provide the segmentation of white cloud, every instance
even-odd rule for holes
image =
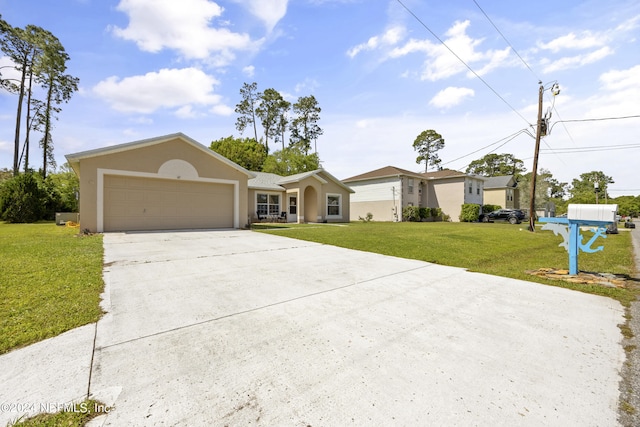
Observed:
[[[192,104],[210,106],[221,104],[221,97],[213,93],[217,80],[211,76],[196,68],[186,68],[184,69],[163,69],[158,72],[152,72],[142,75],[124,78],[110,77],[100,82],[93,88],[93,92],[105,100],[116,110],[124,112],[132,112],[148,114],[163,108],[181,108]],[[187,110],[182,110],[183,115]]]
[[[214,114],[222,116],[230,116],[235,113],[234,109],[226,105],[222,104],[216,104],[210,111]]]
[[[366,42],[357,45],[348,50],[347,54],[350,58],[354,58],[358,54],[363,51],[371,51],[383,46],[393,46],[403,39],[406,31],[404,27],[399,26],[395,26],[385,31],[382,35],[372,37]]]
[[[116,9],[129,15],[129,25],[125,28],[114,27],[112,31],[118,37],[135,42],[141,50],[156,53],[166,48],[176,50],[187,59],[205,59],[214,54],[218,55],[216,65],[224,65],[234,58],[233,51],[253,49],[255,45],[247,34],[235,33],[226,28],[214,28],[210,26],[212,20],[221,16],[224,9],[214,2],[206,0],[182,0],[178,2],[171,0],[121,0]]]
[[[482,51],[477,49],[482,43],[484,39],[474,39],[467,35],[466,31],[470,24],[470,20],[456,22],[446,33],[446,37],[444,41],[448,48],[441,44],[433,45],[431,49],[426,50],[428,58],[425,62],[421,76],[422,80],[434,81],[450,77],[467,69],[460,59],[473,68],[480,66],[475,72],[479,75],[483,75],[497,68],[506,64],[510,54],[510,48],[505,48],[501,50],[490,50]],[[473,77],[473,73],[469,73],[468,77]],[[455,52],[454,56],[451,51]]]
[[[303,82],[299,83],[296,84],[294,89],[296,93],[305,92],[309,92],[313,93],[317,88],[319,85],[318,81],[314,79],[310,78],[306,78]]]
[[[242,71],[244,75],[245,75],[248,77],[253,77],[255,74],[255,67],[252,65],[248,65],[250,66],[243,67]]]
[[[396,47],[389,52],[388,55],[389,58],[396,58],[408,55],[409,54],[417,52],[423,52],[425,53],[434,52],[437,47],[436,45],[428,40],[419,40],[411,39],[401,47]]]
[[[615,33],[620,32],[626,32],[631,31],[637,28],[640,24],[640,15],[637,15],[633,17],[622,23],[616,27],[614,31]]]
[[[6,141],[4,141],[0,140],[0,151],[9,152],[13,153],[14,147],[14,145],[13,144]]]
[[[362,119],[355,122],[355,124],[356,128],[363,129],[368,128],[372,123],[372,121],[368,119]]]
[[[16,64],[7,56],[0,56],[0,72],[4,80],[19,80],[21,77],[21,73],[15,68]]]
[[[538,46],[542,49],[549,50],[555,53],[565,49],[589,49],[595,47],[604,46],[606,38],[600,34],[596,35],[589,32],[584,32],[579,38],[573,32],[557,38],[547,43],[538,43]]]
[[[597,94],[589,98],[580,106],[588,110],[583,115],[586,117],[613,117],[620,116],[637,115],[637,101],[640,97],[640,64],[628,69],[620,70],[611,70],[602,74],[599,78],[601,85]],[[619,120],[610,123],[606,122],[602,122],[601,124],[610,126],[621,130],[624,125],[630,128],[637,127],[638,119],[629,119],[627,120]],[[630,131],[625,134],[623,138],[633,138],[636,132]],[[611,123],[616,123],[612,126]]]
[[[465,98],[469,97],[473,97],[475,94],[474,90],[469,88],[459,87],[448,87],[439,92],[430,100],[429,104],[434,106],[438,108],[444,108],[442,109],[450,108],[459,104],[464,101]]]
[[[151,125],[155,122],[150,117],[142,116],[141,117],[137,117],[129,121],[132,123],[144,125]]]
[[[612,70],[601,75],[599,79],[602,82],[605,89],[610,90],[640,89],[640,65],[638,65],[626,70]]]
[[[197,117],[197,113],[194,111],[192,106],[190,105],[185,105],[176,110],[175,114],[177,117],[185,119],[186,118],[193,118]]]
[[[286,14],[287,10],[288,0],[247,0],[246,5],[250,12],[261,20],[265,25],[265,26],[270,33],[277,24]]]
[[[603,47],[595,51],[586,54],[569,57],[564,57],[549,63],[543,69],[543,73],[549,73],[561,70],[576,68],[585,65],[596,62],[614,53],[613,50],[608,47]]]
[[[491,71],[500,67],[508,63],[510,56],[512,48],[508,47],[502,50],[491,50],[487,51],[484,55],[484,59],[487,59],[489,61],[482,68],[475,70],[478,75],[483,76],[487,74]],[[469,78],[473,77],[472,73],[467,73]]]
[[[434,43],[427,39],[410,39],[400,46],[402,32],[386,38],[379,36],[372,37],[368,41],[349,50],[348,55],[352,57],[364,50],[385,50],[383,60],[396,59],[415,53],[425,54],[426,59],[419,75],[421,80],[435,81],[453,76],[467,69],[460,59],[471,66],[479,64],[480,68],[477,73],[482,75],[508,63],[511,51],[509,47],[499,50],[490,50],[482,51],[478,49],[484,39],[474,39],[465,33],[470,25],[469,20],[455,22],[445,34],[444,41],[446,46],[440,43]]]

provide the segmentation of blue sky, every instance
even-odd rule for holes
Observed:
[[[60,39],[71,58],[67,72],[80,78],[80,89],[64,107],[54,128],[55,157],[61,165],[65,154],[182,131],[207,147],[213,139],[236,135],[234,110],[243,82],[257,82],[259,90],[274,88],[292,103],[302,96],[314,95],[322,108],[320,125],[325,132],[316,143],[324,168],[341,179],[389,165],[422,172],[411,143],[423,130],[434,129],[445,138],[445,148],[439,153],[444,167],[464,170],[468,163],[491,152],[514,154],[532,169],[539,80],[545,85],[544,111],[551,111],[552,132],[542,140],[539,168],[549,169],[558,180],[568,182],[585,172],[600,170],[615,179],[608,192],[613,196],[640,193],[640,118],[594,121],[568,121],[640,115],[640,2],[631,0],[585,1],[516,2],[504,0],[458,0],[450,2],[423,0],[229,0],[0,0],[0,15],[13,26],[38,25],[50,31]],[[17,96],[1,92],[0,97],[0,167],[11,167]],[[561,93],[554,98],[549,89],[555,81],[560,85]],[[39,148],[32,149],[31,159],[40,159]],[[8,65],[6,58],[0,58],[0,66]],[[449,49],[469,65],[468,69]]]

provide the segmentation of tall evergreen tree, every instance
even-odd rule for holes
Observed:
[[[240,102],[236,105],[235,112],[239,114],[238,118],[236,120],[236,129],[242,134],[249,125],[252,125],[254,130],[254,137],[257,142],[258,140],[256,118],[256,105],[259,101],[262,95],[257,89],[257,83],[255,82],[250,84],[244,83],[242,88],[239,90],[242,98]]]
[[[288,109],[290,104],[285,100],[279,92],[272,88],[270,88],[265,90],[260,98],[260,103],[256,110],[256,114],[261,120],[262,125],[264,129],[264,143],[268,154],[269,152],[269,147],[268,143],[270,138],[274,138],[280,133],[281,127],[282,117]]]
[[[43,54],[38,69],[37,81],[46,91],[46,98],[41,114],[37,115],[36,127],[44,133],[39,145],[43,151],[43,159],[42,176],[46,177],[48,166],[55,168],[55,162],[53,154],[52,120],[57,119],[56,114],[61,111],[60,104],[68,102],[73,94],[78,88],[79,79],[65,73],[69,56],[60,42],[54,35],[49,32],[43,40]]]
[[[294,118],[291,123],[291,145],[299,147],[307,156],[311,146],[311,141],[316,141],[318,137],[323,134],[323,130],[319,127],[317,123],[320,119],[320,115],[321,110],[315,97],[312,95],[304,97],[300,97],[293,107]]]
[[[282,150],[285,151],[285,133],[289,124],[289,120],[288,113],[291,107],[291,103],[283,99],[281,105],[280,104],[281,112],[278,121],[276,125],[277,129],[277,134],[276,139],[280,138],[282,145]]]
[[[445,142],[441,135],[434,130],[425,130],[418,135],[414,141],[413,146],[415,151],[418,151],[419,155],[416,159],[416,163],[425,162],[425,172],[427,172],[429,166],[437,166],[441,161],[437,153],[440,149],[444,148]]]
[[[43,151],[43,177],[46,177],[47,166],[53,163],[53,150],[51,130],[52,120],[60,110],[58,105],[69,100],[73,92],[77,90],[78,79],[64,73],[69,58],[59,40],[50,32],[34,25],[28,25],[23,29],[13,27],[0,18],[0,50],[12,60],[14,67],[20,74],[20,79],[15,81],[2,80],[2,87],[18,95],[14,144],[13,174],[17,174],[24,155],[25,170],[29,169],[30,136],[32,129],[43,132],[41,143]],[[26,100],[25,139],[20,157],[20,132],[25,96]],[[38,83],[46,92],[45,100],[40,100],[34,97],[34,83]]]
[[[16,115],[16,121],[14,139],[14,148],[13,171],[14,175],[18,175],[19,165],[20,139],[20,132],[22,113],[22,108],[25,96],[30,89],[28,85],[35,61],[40,52],[38,46],[34,41],[34,36],[39,32],[40,28],[32,25],[27,25],[25,29],[15,28],[0,18],[0,50],[14,62],[16,70],[20,73],[20,80],[17,82],[4,82],[3,87],[13,93],[18,93],[18,101]]]

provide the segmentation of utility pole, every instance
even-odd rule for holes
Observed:
[[[536,217],[535,204],[535,197],[537,174],[538,161],[542,126],[542,111],[544,87],[541,81],[540,83],[539,92],[539,97],[537,125],[534,158],[531,181],[530,201],[529,208],[529,231],[535,232],[535,221]]]

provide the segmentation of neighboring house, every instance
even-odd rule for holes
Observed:
[[[343,180],[354,192],[351,196],[350,213],[350,220],[356,220],[360,217],[364,218],[368,213],[372,213],[374,221],[400,221],[402,217],[402,208],[408,206],[422,206],[423,178],[421,174],[391,166],[388,166],[362,174]]]
[[[445,169],[440,171],[424,173],[423,176],[427,181],[427,193],[425,207],[438,207],[442,209],[443,213],[449,215],[452,221],[458,222],[463,204],[475,204],[482,205],[485,203],[484,198],[484,178],[476,175],[469,175],[462,172],[449,169]]]
[[[289,222],[299,223],[310,222],[348,222],[350,215],[350,195],[354,191],[323,169],[317,170],[284,177],[273,173],[253,172],[255,177],[249,180],[248,185],[249,190],[248,196],[251,221],[256,221],[266,217],[268,221],[276,216]]]
[[[322,169],[290,177],[281,177],[277,185],[266,190],[259,185],[261,173],[251,172],[181,133],[169,135],[67,155],[66,159],[79,177],[80,228],[91,232],[184,229],[240,228],[246,226],[259,209],[268,213],[295,212],[289,219],[295,222],[336,221],[349,219],[349,189]],[[265,203],[261,194],[269,194]],[[249,180],[256,185],[249,189]]]
[[[360,217],[364,217],[369,213],[373,214],[373,219],[379,221],[402,221],[402,209],[408,206],[439,208],[454,221],[458,221],[462,204],[469,203],[483,204],[483,178],[448,169],[435,172],[421,173],[414,172],[391,166],[388,166],[346,179],[342,181],[356,191],[351,196],[351,220],[356,220]]]
[[[484,203],[486,204],[497,205],[505,209],[517,209],[520,207],[519,200],[519,190],[517,187],[517,181],[513,175],[506,176],[489,177],[485,178],[484,189]]]

